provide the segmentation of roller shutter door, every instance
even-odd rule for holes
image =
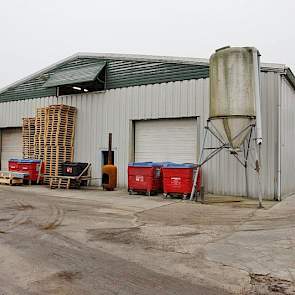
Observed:
[[[197,142],[198,138],[197,131],[197,118],[190,118],[188,119],[167,119],[159,120],[137,121],[135,124],[135,161],[158,161],[156,162],[169,161],[179,163],[197,163],[197,155],[198,147]]]
[[[1,170],[3,170],[7,171],[8,169],[8,160],[12,158],[22,158],[22,129],[20,128],[9,128],[5,129],[1,129],[2,137],[1,162]]]

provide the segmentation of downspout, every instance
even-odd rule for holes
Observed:
[[[260,75],[261,71],[260,64],[260,53],[257,51],[253,51],[253,63],[257,65],[257,69],[256,70],[254,66],[254,77],[255,81],[259,87],[257,87],[256,86],[254,96],[255,94],[255,101],[256,121],[256,144],[261,146],[262,142],[262,127],[261,108],[261,86]],[[259,156],[259,161],[261,161],[260,157]]]
[[[281,105],[282,87],[282,75],[280,75],[278,81],[279,79],[279,87],[278,106],[278,157],[277,184],[277,200],[280,201],[281,201]]]

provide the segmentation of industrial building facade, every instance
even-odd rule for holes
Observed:
[[[114,161],[118,168],[118,183],[120,187],[126,187],[128,161],[150,161],[197,162],[203,131],[209,112],[209,65],[207,60],[197,59],[105,54],[77,54],[5,88],[0,91],[1,164],[1,170],[7,170],[7,162],[9,158],[22,157],[22,137],[21,130],[23,117],[34,117],[37,108],[53,104],[66,104],[77,108],[77,119],[74,157],[76,161],[92,163],[92,184],[97,185],[101,184],[101,168],[104,163],[104,157],[107,146],[109,131],[113,134]],[[263,136],[262,163],[263,195],[267,199],[279,198],[295,192],[295,183],[292,176],[295,166],[295,79],[289,68],[276,64],[263,64],[261,69],[262,121]],[[245,170],[233,156],[223,151],[203,167],[203,178],[206,191],[217,194],[246,195]],[[255,172],[249,169],[249,196],[256,196],[258,188]]]

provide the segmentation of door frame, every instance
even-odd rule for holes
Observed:
[[[7,127],[4,127],[0,128],[0,169],[1,171],[3,167],[2,166],[2,152],[3,148],[2,150],[3,136],[3,132],[4,130],[13,129],[22,129],[22,126],[11,126]],[[23,149],[23,145],[22,143],[22,147]]]
[[[196,133],[197,139],[197,150],[196,159],[198,159],[200,152],[200,116],[182,116],[180,117],[164,117],[154,118],[136,119],[130,120],[129,123],[129,162],[134,162],[135,160],[135,138],[136,134],[135,128],[136,122],[145,121],[167,120],[169,120],[193,119],[197,120],[197,135]]]

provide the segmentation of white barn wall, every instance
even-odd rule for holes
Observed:
[[[281,129],[281,152],[280,150],[281,157],[281,192],[282,196],[291,194],[295,192],[295,183],[294,179],[295,163],[294,157],[295,151],[295,90],[286,79],[282,76],[281,89]]]
[[[101,149],[107,149],[108,133],[113,132],[113,144],[115,152],[115,161],[118,165],[119,185],[124,187],[127,183],[127,165],[130,160],[131,125],[133,120],[200,116],[201,139],[203,135],[203,127],[206,123],[209,111],[209,79],[194,80],[174,82],[109,90],[104,92],[44,98],[2,103],[0,105],[0,128],[21,126],[22,117],[34,116],[36,108],[51,104],[60,103],[71,105],[78,108],[78,117],[75,141],[75,160],[91,162],[93,166],[93,177],[101,178]],[[263,147],[265,169],[263,170],[264,194],[269,197],[273,197],[274,191],[274,179],[275,175],[274,166],[275,159],[274,142],[276,128],[266,128],[275,124],[274,116],[278,85],[277,74],[269,72],[261,75],[262,82],[263,122],[263,128],[266,143]],[[204,169],[204,180],[209,191],[215,193],[245,195],[244,171],[237,161],[224,152],[209,163]],[[250,195],[256,195],[256,179],[251,173],[250,178]]]

